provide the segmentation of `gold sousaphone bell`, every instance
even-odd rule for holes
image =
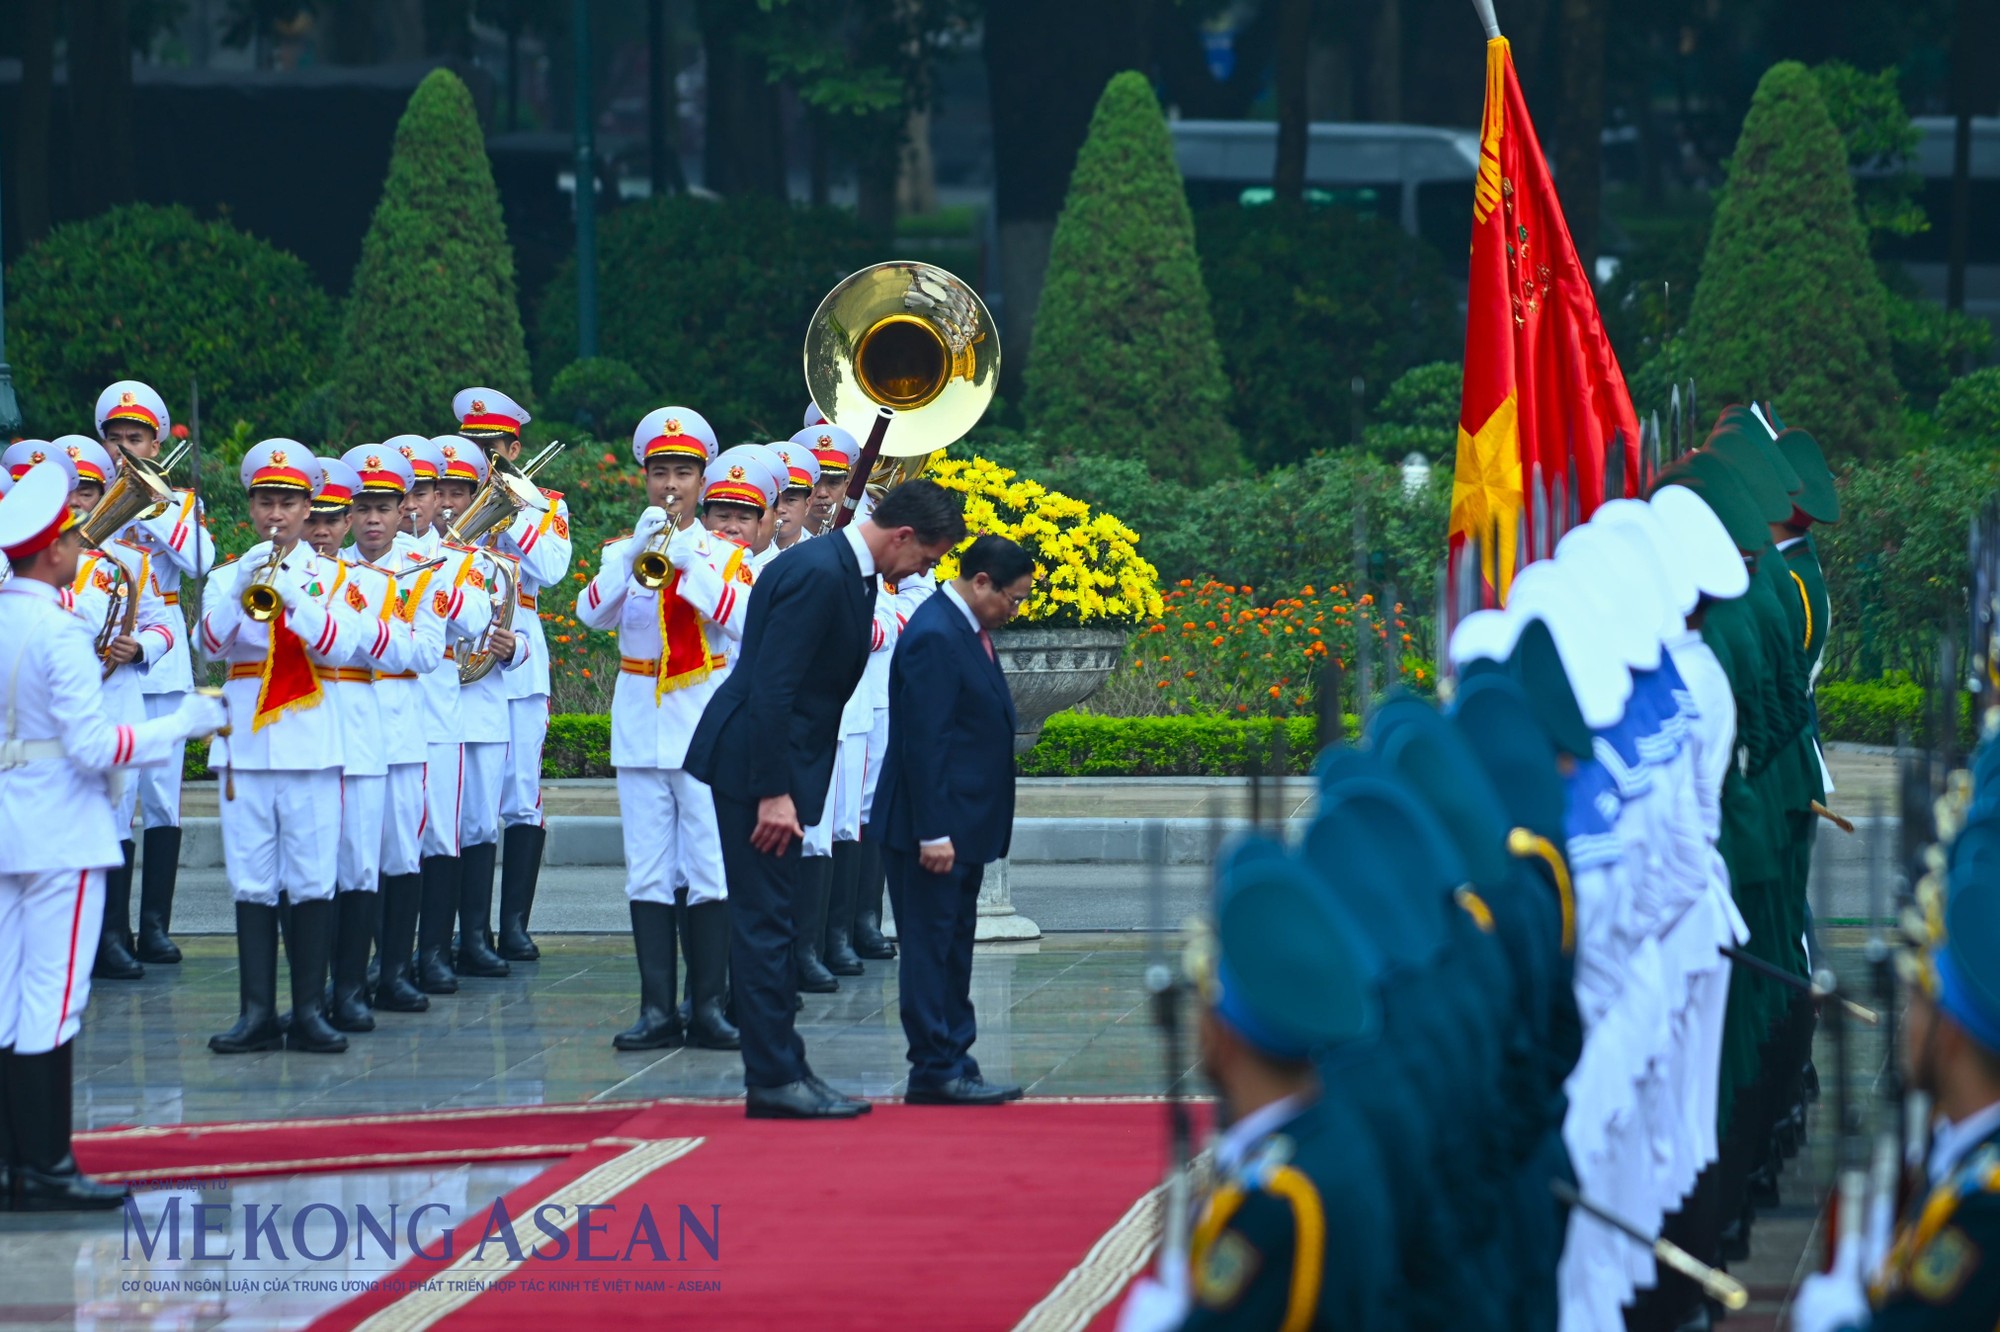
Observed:
[[[150,463],[119,451],[117,471],[98,502],[79,524],[86,546],[100,549],[137,518],[155,516],[176,501],[176,495],[161,469]]]
[[[891,487],[920,474],[929,458],[964,436],[984,414],[998,388],[1000,345],[995,323],[974,288],[945,269],[917,261],[899,260],[874,265],[851,274],[826,295],[809,324],[803,352],[807,387],[825,417],[865,441],[882,406],[895,411],[870,483]]]

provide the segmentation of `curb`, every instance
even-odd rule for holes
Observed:
[[[1209,864],[1217,840],[1250,827],[1246,819],[1168,818],[1023,818],[1015,821],[1009,859],[1015,864],[1140,864],[1152,861],[1151,839],[1163,835],[1164,865]],[[544,863],[555,868],[623,865],[622,820],[616,816],[550,816]],[[225,865],[218,817],[192,817],[184,820],[180,864],[186,869],[218,869]]]

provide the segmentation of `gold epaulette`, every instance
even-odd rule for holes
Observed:
[[[350,567],[369,570],[393,579],[396,577],[395,572],[365,560],[348,561]]]
[[[467,554],[479,554],[477,548],[448,541],[440,542],[442,548],[456,551]]]
[[[604,541],[601,545],[600,549],[607,547],[613,544],[631,539],[634,534],[633,531],[628,531],[612,537]]]
[[[540,493],[545,497],[550,499],[559,501],[563,499],[563,493],[556,490],[547,488],[541,488]]]

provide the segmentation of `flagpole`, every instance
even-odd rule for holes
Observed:
[[[1492,0],[1471,0],[1481,20],[1489,40],[1501,37],[1501,31],[1497,21]]]

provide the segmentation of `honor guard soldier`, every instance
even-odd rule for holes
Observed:
[[[621,663],[612,706],[612,763],[616,767],[628,870],[627,891],[641,983],[640,1017],[613,1040],[619,1050],[655,1049],[690,1042],[708,1049],[737,1049],[740,1037],[723,1012],[730,938],[722,857],[710,790],[682,769],[687,744],[709,699],[729,668],[728,649],[739,637],[751,589],[743,546],[696,525],[676,526],[673,515],[693,508],[683,484],[689,465],[706,466],[714,438],[706,422],[686,408],[670,407],[647,414],[634,432],[633,455],[644,470],[649,504],[629,537],[612,540],[602,551],[598,574],[579,597],[575,613],[587,627],[619,633]],[[706,486],[712,522],[726,505],[761,510],[772,497],[738,461],[716,460],[721,476]],[[688,960],[689,1019],[683,1032],[676,1001],[676,888],[688,894],[681,947]]]
[[[12,572],[0,590],[0,679],[6,680],[6,733],[0,747],[0,942],[0,1141],[9,1147],[0,1165],[0,1210],[39,1211],[119,1207],[127,1191],[84,1178],[70,1152],[73,1044],[90,991],[89,964],[100,919],[105,870],[121,860],[110,769],[167,762],[186,739],[210,734],[226,720],[219,700],[190,694],[170,714],[134,725],[116,724],[106,715],[91,634],[62,606],[62,593],[74,578],[81,545],[69,503],[70,475],[51,460],[31,469],[0,501],[0,545]]]
[[[399,617],[412,635],[411,662],[404,672],[382,673],[376,682],[376,700],[383,717],[387,767],[381,849],[381,917],[377,948],[380,971],[373,1002],[376,1009],[400,1012],[426,1012],[429,998],[414,982],[415,937],[424,896],[423,859],[427,825],[426,770],[438,723],[427,707],[425,682],[443,667],[448,622],[444,614],[463,598],[449,598],[440,610],[433,589],[449,582],[436,558],[427,558],[428,545],[403,528],[412,521],[428,532],[437,508],[436,477],[443,457],[425,437],[406,435],[351,450],[343,458],[363,481],[353,507],[353,545],[343,554],[395,572]],[[450,908],[445,907],[445,929],[448,934]]]
[[[252,446],[240,464],[251,526],[263,538],[238,560],[218,568],[205,595],[200,640],[208,657],[227,664],[225,692],[235,722],[232,735],[211,750],[210,767],[226,766],[233,775],[234,797],[220,806],[226,869],[235,905],[241,998],[240,1020],[228,1031],[210,1038],[210,1048],[221,1055],[288,1049],[319,1053],[342,1053],[347,1039],[328,1022],[324,1009],[341,837],[341,768],[344,738],[325,678],[347,662],[355,647],[348,619],[329,609],[340,570],[303,541],[313,494],[324,478],[320,462],[298,441],[276,438]],[[275,1002],[280,895],[290,903],[285,929],[293,1005],[289,1026],[281,1027]]]
[[[425,465],[436,475],[430,495],[412,497],[424,524],[404,567],[443,558],[427,588],[434,608],[446,627],[442,664],[422,677],[426,710],[430,723],[426,780],[426,814],[421,845],[423,888],[415,978],[417,988],[428,994],[456,994],[458,983],[451,946],[453,927],[464,907],[463,838],[470,798],[466,768],[464,692],[460,665],[484,639],[492,621],[492,607],[476,550],[444,536],[476,492],[486,464],[477,447],[457,436],[443,436],[409,445],[421,491]],[[483,776],[497,816],[498,766],[487,762],[473,780]],[[481,721],[490,729],[494,723],[489,709]],[[495,955],[488,970],[505,968]]]
[[[106,712],[116,722],[134,724],[147,717],[141,685],[152,663],[161,660],[184,635],[185,625],[152,588],[146,551],[127,543],[109,540],[105,549],[85,548],[71,591],[71,607],[96,637],[105,675]],[[93,976],[98,979],[133,980],[143,976],[143,968],[134,955],[129,911],[134,851],[130,830],[138,794],[135,783],[122,783],[114,815],[118,818],[125,861],[106,875],[105,914]],[[54,440],[51,449],[74,469],[74,485],[69,502],[80,523],[96,507],[116,469],[108,452],[92,438],[74,434]]]
[[[352,649],[346,662],[325,672],[342,729],[341,830],[336,883],[337,926],[331,961],[332,986],[328,1020],[338,1031],[361,1032],[375,1028],[368,999],[367,966],[382,907],[378,881],[384,837],[389,746],[392,733],[378,701],[378,677],[394,676],[415,686],[409,671],[415,652],[411,626],[399,616],[394,577],[381,567],[342,558],[341,547],[351,530],[354,504],[364,482],[343,459],[322,459],[323,480],[315,493],[306,529],[306,542],[335,568],[329,611],[346,619]]]
[[[544,488],[545,510],[522,509],[512,524],[497,530],[483,545],[519,563],[513,631],[528,643],[524,665],[505,674],[510,738],[498,812],[502,829],[498,954],[508,961],[534,961],[540,954],[527,929],[547,836],[540,791],[542,755],[550,716],[550,656],[539,610],[539,595],[567,577],[573,557],[569,510],[560,492]],[[520,431],[532,418],[507,395],[483,387],[461,391],[453,400],[461,434],[486,448],[489,456],[517,464],[522,450]]]
[[[143,831],[139,864],[140,900],[136,957],[141,963],[174,964],[181,954],[168,935],[181,846],[180,804],[183,764],[177,760],[137,770],[138,802]],[[159,512],[142,514],[120,533],[120,539],[148,552],[151,585],[167,607],[178,612],[182,580],[204,578],[215,562],[215,549],[193,489],[175,489],[172,502]],[[104,389],[96,403],[97,434],[109,450],[143,460],[156,461],[173,428],[164,400],[147,384],[126,379]],[[144,672],[139,681],[148,718],[169,715],[194,685],[191,652],[183,618],[173,646]]]
[[[1189,959],[1199,993],[1198,1052],[1203,1071],[1222,1094],[1228,1127],[1213,1150],[1216,1185],[1197,1208],[1186,1253],[1162,1253],[1157,1276],[1138,1281],[1117,1325],[1124,1332],[1187,1329],[1379,1328],[1398,1325],[1394,1239],[1381,1222],[1390,1212],[1390,1192],[1362,1122],[1343,1098],[1325,1086],[1315,1062],[1331,1050],[1371,1039],[1381,1026],[1368,946],[1339,914],[1313,869],[1261,838],[1238,846],[1218,867],[1212,934],[1197,941]]]
[[[813,490],[819,480],[819,463],[810,448],[789,440],[771,445],[787,465],[786,483],[775,506],[775,536],[764,562],[791,546],[807,534],[808,516]]]
[[[746,558],[753,575],[780,552],[776,540],[779,523],[778,506],[772,503],[761,511],[753,538],[747,549]],[[769,475],[780,492],[788,484],[791,467],[777,444],[746,444],[738,447]]]
[[[839,509],[843,503],[853,467],[860,454],[860,446],[851,434],[837,426],[821,422],[793,435],[790,442],[803,445],[812,451],[819,466],[819,474],[808,501],[807,528],[809,534],[818,535],[831,531]]]
[[[479,978],[500,978],[509,974],[509,964],[493,949],[492,900],[500,836],[500,808],[512,736],[507,679],[526,667],[531,641],[511,629],[517,607],[518,560],[498,549],[456,545],[447,540],[447,546],[474,554],[465,594],[488,602],[489,627],[460,654],[460,726],[463,749],[460,818],[459,946],[454,961],[457,974]],[[441,437],[436,441],[446,461],[439,485],[445,507],[458,518],[468,516],[489,476],[489,465],[480,450],[461,437]]]

